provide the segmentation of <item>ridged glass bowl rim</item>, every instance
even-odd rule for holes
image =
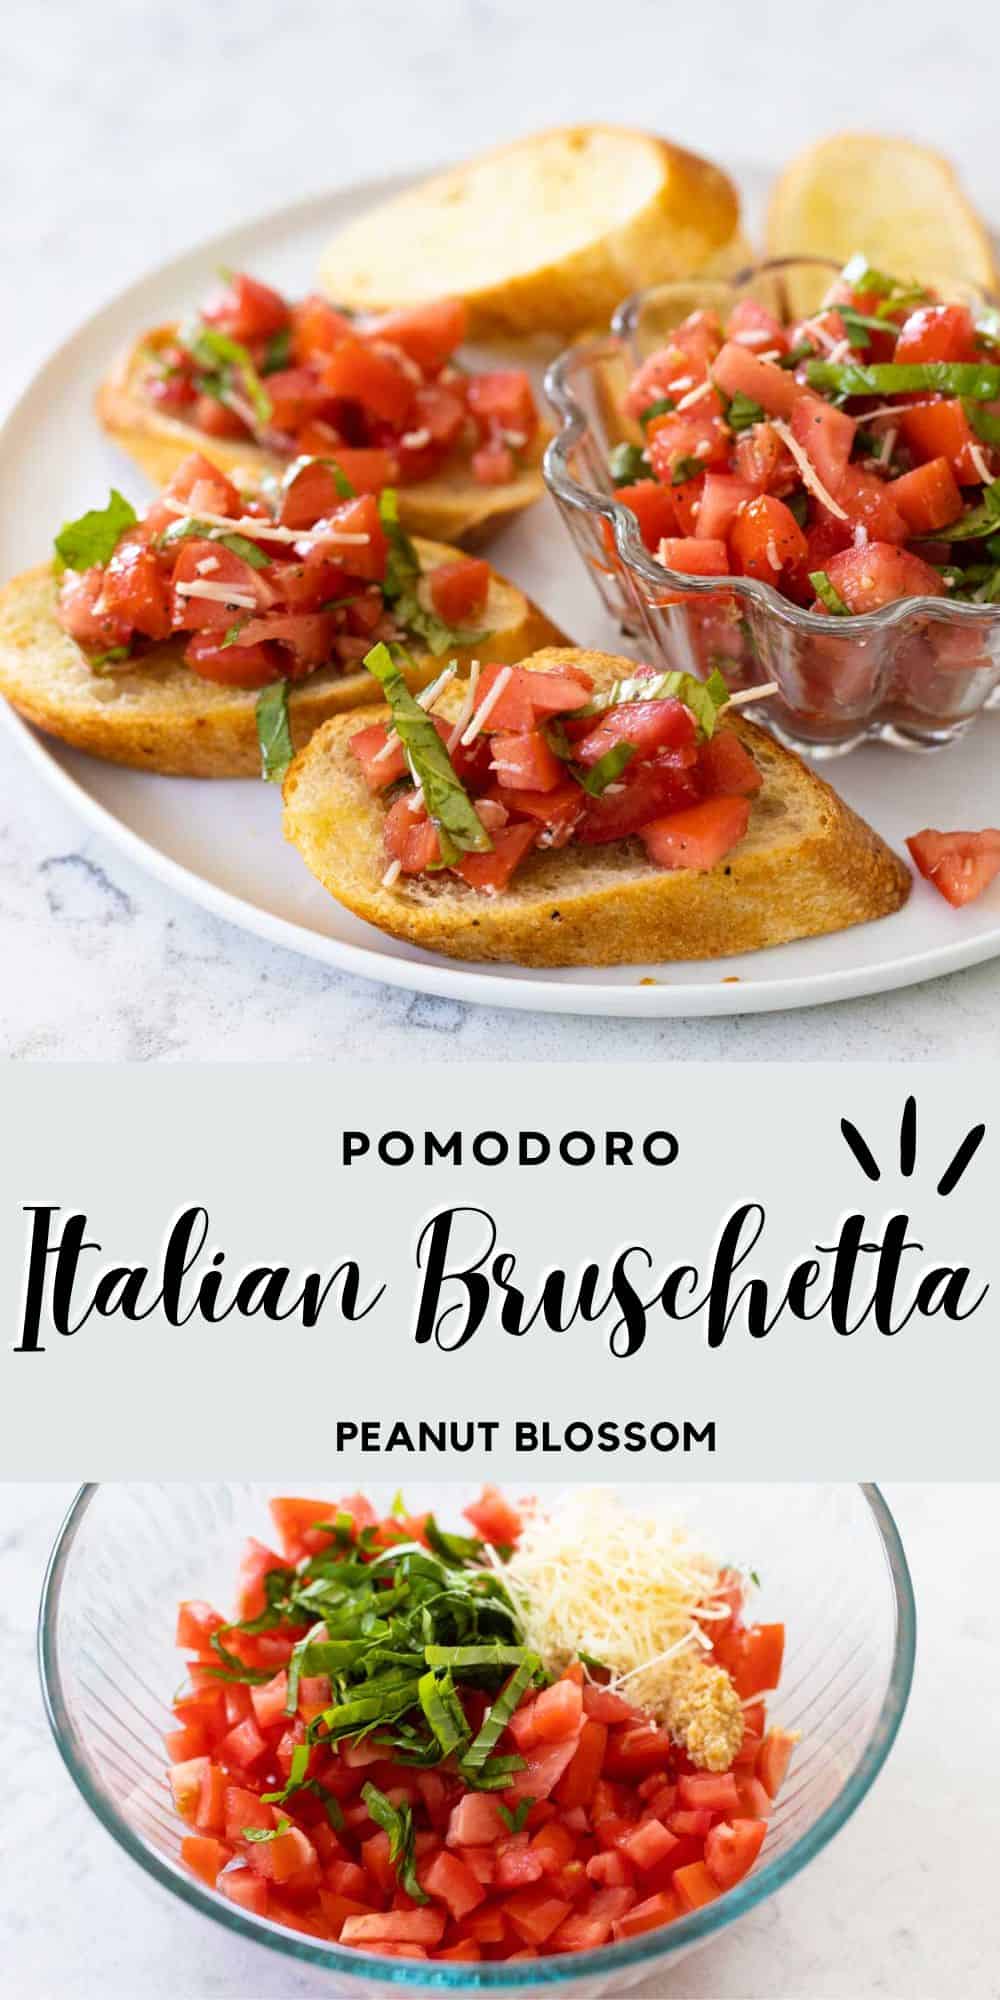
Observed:
[[[106,1830],[149,1875],[189,1906],[235,1932],[288,1957],[352,1979],[381,1980],[386,1988],[434,1988],[452,1994],[553,1988],[584,1977],[665,1963],[684,1947],[706,1941],[778,1890],[820,1852],[860,1805],[881,1769],[897,1735],[910,1693],[915,1658],[916,1614],[911,1577],[900,1534],[887,1503],[876,1484],[859,1485],[889,1569],[895,1619],[893,1656],[886,1693],[860,1762],[838,1796],[785,1854],[755,1870],[720,1900],[634,1940],[528,1964],[399,1961],[315,1941],[280,1928],[229,1903],[147,1845],[129,1825],[96,1774],[68,1708],[59,1653],[58,1618],[62,1590],[77,1535],[100,1486],[93,1481],[80,1487],[56,1537],[44,1577],[38,1617],[37,1654],[45,1709],[60,1754],[81,1795]]]
[[[771,259],[748,265],[730,277],[689,276],[632,293],[616,309],[608,332],[569,346],[550,365],[543,380],[546,394],[561,421],[543,456],[543,473],[547,486],[560,504],[601,517],[610,525],[617,550],[625,565],[657,593],[667,588],[693,598],[716,595],[721,588],[761,606],[799,636],[865,637],[896,629],[917,612],[946,622],[991,628],[1000,622],[1000,606],[949,601],[940,597],[905,597],[873,611],[849,616],[813,612],[792,603],[768,583],[751,577],[701,578],[665,567],[646,549],[631,511],[595,488],[581,484],[570,470],[570,454],[592,426],[577,397],[573,378],[585,368],[616,353],[630,343],[647,305],[674,292],[710,286],[713,296],[728,290],[734,297],[755,281],[805,266],[826,270],[835,277],[842,267],[824,257],[802,256]],[[999,305],[1000,299],[978,287],[964,286],[966,292],[984,305]]]

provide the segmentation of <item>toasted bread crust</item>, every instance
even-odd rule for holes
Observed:
[[[410,305],[447,291],[464,297],[474,338],[547,333],[569,336],[606,323],[618,300],[635,288],[713,267],[733,267],[743,258],[738,195],[732,182],[713,164],[655,135],[601,123],[560,128],[523,138],[479,156],[401,194],[350,224],[331,241],[320,265],[320,285],[333,300],[365,311]],[[508,217],[512,186],[518,206],[516,229],[500,233],[488,278],[480,272],[480,239],[492,216]],[[594,225],[588,232],[579,211],[579,191],[593,187]],[[636,177],[631,209],[618,196],[629,168]],[[552,240],[551,216],[566,220],[561,240]],[[544,219],[533,258],[532,216]]]
[[[181,640],[153,648],[135,668],[95,675],[81,650],[56,622],[57,585],[51,565],[43,565],[18,577],[0,591],[0,691],[28,721],[71,745],[112,762],[169,775],[220,778],[260,776],[260,759],[255,716],[256,691],[225,687],[199,677],[183,662]],[[493,659],[518,660],[526,648],[560,639],[557,628],[513,584],[495,575],[487,610],[491,635],[477,647],[460,648],[453,656],[465,670],[477,650]],[[346,672],[321,670],[289,690],[289,711],[293,741],[300,750],[322,721],[370,702],[374,684],[365,670]],[[446,663],[428,652],[413,652],[412,686],[424,686]],[[455,557],[455,549],[419,540],[418,551],[424,571]]]
[[[176,325],[165,325],[149,330],[120,355],[95,396],[95,411],[102,426],[157,486],[163,487],[191,452],[198,451],[227,473],[242,472],[250,488],[267,474],[281,474],[289,460],[246,441],[211,437],[189,424],[158,409],[143,391],[144,355],[176,336]],[[550,432],[541,426],[516,478],[504,485],[483,485],[475,479],[467,459],[454,457],[435,478],[397,489],[400,521],[409,534],[470,546],[482,541],[501,521],[535,503],[545,490],[539,465]]]
[[[347,745],[357,723],[334,719],[323,727],[293,764],[284,783],[284,831],[320,882],[354,914],[407,942],[457,958],[545,967],[653,963],[717,958],[841,929],[892,913],[907,900],[910,872],[877,835],[800,758],[746,720],[728,721],[754,755],[766,781],[753,805],[747,838],[724,861],[705,873],[660,870],[647,862],[640,842],[534,853],[519,870],[511,890],[495,898],[479,895],[449,875],[384,885],[383,806],[369,792]],[[572,659],[605,684],[630,666],[607,655],[559,647],[542,650],[524,663],[540,671]]]

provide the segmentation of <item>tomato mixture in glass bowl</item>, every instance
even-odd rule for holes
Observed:
[[[494,1487],[464,1509],[473,1535],[442,1530],[433,1514],[381,1516],[360,1493],[335,1503],[286,1498],[271,1502],[278,1549],[251,1540],[241,1558],[235,1620],[202,1601],[182,1601],[176,1629],[188,1683],[173,1701],[176,1726],[167,1736],[172,1799],[185,1823],[180,1858],[197,1877],[242,1909],[308,1935],[395,1958],[498,1962],[572,1953],[636,1937],[717,1900],[755,1865],[797,1738],[767,1724],[765,1698],[780,1682],[785,1628],[744,1622],[744,1579],[671,1542],[691,1571],[691,1607],[663,1684],[662,1717],[641,1706],[603,1663],[572,1655],[558,1668],[534,1650],[517,1554],[528,1519]],[[600,1496],[584,1496],[580,1518],[620,1536],[634,1516]],[[543,1552],[573,1532],[572,1506]],[[654,1523],[634,1522],[643,1545]]]
[[[611,337],[568,352],[551,369],[546,387],[564,422],[546,457],[546,477],[608,608],[667,664],[702,673],[718,667],[735,689],[775,680],[780,692],[767,718],[797,742],[831,754],[874,732],[910,747],[947,741],[996,698],[1000,671],[1000,318],[979,295],[940,297],[931,286],[895,280],[855,259],[841,271],[821,260],[778,260],[729,283],[693,280],[639,294],[620,308]],[[822,285],[811,311],[792,310],[805,282]]]
[[[537,436],[538,418],[529,376],[518,367],[468,373],[454,358],[467,330],[463,302],[450,298],[367,321],[354,320],[315,294],[295,303],[248,274],[235,273],[192,321],[147,337],[141,391],[162,414],[192,425],[210,438],[249,443],[292,457],[300,453],[336,458],[357,492],[376,492],[389,485],[413,485],[433,478],[448,463],[463,459],[473,480],[487,486],[512,482]]]

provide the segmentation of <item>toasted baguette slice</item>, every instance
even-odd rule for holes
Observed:
[[[211,437],[187,423],[160,411],[144,392],[143,383],[149,352],[173,339],[177,328],[167,325],[143,334],[119,359],[97,392],[95,408],[101,425],[157,486],[163,486],[195,449],[228,473],[241,472],[248,490],[258,485],[265,474],[281,474],[289,460],[247,441]],[[516,477],[504,485],[485,485],[476,480],[466,459],[454,458],[432,479],[398,489],[399,519],[408,533],[468,546],[482,540],[499,522],[535,503],[545,490],[539,465],[550,431],[541,426]]]
[[[323,256],[318,279],[327,296],[349,308],[369,310],[415,305],[446,294],[464,298],[474,337],[545,332],[569,335],[604,324],[621,298],[635,288],[709,268],[718,259],[742,262],[738,194],[720,169],[652,134],[605,125],[579,125],[522,138],[443,173],[371,210],[337,234]]]
[[[824,255],[842,262],[860,250],[874,266],[902,279],[959,280],[992,289],[997,283],[995,259],[987,231],[965,195],[950,163],[937,153],[905,140],[863,133],[833,135],[804,151],[785,169],[772,191],[767,221],[767,248],[771,256]],[[821,276],[814,285],[796,280],[793,311],[814,309],[828,280]]]
[[[747,837],[724,861],[708,872],[661,871],[648,861],[640,840],[533,853],[520,867],[509,890],[492,899],[471,890],[449,873],[384,885],[383,806],[369,791],[348,744],[359,718],[336,718],[322,727],[290,768],[284,785],[284,830],[324,887],[353,913],[401,940],[454,957],[541,966],[631,964],[714,958],[835,931],[896,911],[910,892],[910,871],[800,758],[742,718],[722,724],[737,731],[764,775],[765,785],[754,801]],[[548,647],[524,663],[538,671],[575,661],[604,686],[635,665],[602,653]],[[436,712],[456,712],[462,693],[450,688]]]
[[[97,674],[56,620],[57,583],[50,564],[24,573],[0,591],[0,691],[28,721],[78,748],[120,764],[172,775],[217,778],[260,776],[260,760],[255,717],[256,691],[223,686],[200,677],[182,660],[183,641],[156,646],[134,667]],[[493,574],[484,622],[489,634],[477,647],[458,648],[453,656],[466,668],[477,649],[493,659],[517,661],[525,650],[560,639],[561,633],[513,583]],[[367,672],[321,669],[290,689],[289,710],[293,740],[300,749],[323,720],[370,701],[374,686]],[[410,677],[413,687],[424,686],[447,662],[426,652],[409,649],[415,670]],[[456,556],[454,548],[419,540],[416,546],[424,572]]]

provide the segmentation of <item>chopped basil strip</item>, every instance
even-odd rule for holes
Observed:
[[[519,1834],[523,1829],[526,1821],[536,1801],[531,1796],[525,1796],[519,1800],[513,1810],[508,1808],[498,1801],[497,1809],[502,1819],[512,1834]]]
[[[456,774],[448,753],[431,719],[411,693],[402,672],[385,644],[379,643],[365,656],[364,664],[383,689],[415,783],[421,784],[428,814],[438,830],[444,864],[453,863],[461,852],[492,852],[492,842],[476,812],[470,796]]]
[[[220,330],[200,323],[180,329],[179,340],[199,367],[205,371],[207,392],[224,400],[227,388],[226,371],[234,370],[238,375],[258,423],[266,424],[272,416],[272,406],[248,348]]]
[[[844,399],[856,396],[888,396],[925,390],[951,396],[990,400],[1000,397],[1000,366],[984,363],[955,363],[947,362],[901,363],[890,362],[867,365],[816,360],[806,363],[806,377],[812,387],[828,390]]]
[[[276,1827],[269,1828],[244,1828],[242,1837],[253,1843],[264,1843],[273,1841],[280,1837],[291,1829],[291,1821],[286,1817],[281,1817]]]
[[[698,476],[706,471],[706,464],[702,458],[691,455],[680,455],[673,465],[671,476],[671,485],[678,485]]]
[[[809,341],[802,341],[778,359],[777,365],[786,370],[793,370],[816,353],[815,347]]]
[[[461,1757],[463,1772],[480,1769],[485,1765],[522,1698],[533,1681],[537,1663],[534,1656],[529,1655],[517,1668],[506,1685],[488,1710],[477,1735]]]
[[[970,399],[966,399],[963,404],[966,416],[970,426],[983,441],[992,446],[1000,445],[1000,416]]]
[[[419,1684],[419,1700],[423,1712],[443,1755],[448,1756],[468,1742],[469,1729],[465,1714],[456,1692],[450,1669],[439,1674],[432,1670],[421,1677]]]
[[[459,1566],[471,1563],[482,1564],[484,1544],[480,1538],[446,1532],[440,1529],[434,1517],[431,1513],[424,1524],[424,1534],[433,1552],[443,1557],[448,1563]]]
[[[851,615],[849,607],[831,582],[825,571],[809,572],[809,577],[818,598],[832,615],[842,616]]]
[[[254,541],[237,533],[225,530],[217,525],[199,520],[196,516],[189,515],[178,518],[158,536],[159,545],[166,549],[179,542],[193,538],[205,539],[215,542],[240,558],[256,571],[269,566],[271,559]]]
[[[255,712],[257,733],[261,756],[261,771],[265,780],[279,783],[283,781],[294,755],[290,726],[288,704],[289,684],[283,678],[260,691],[257,699]]]
[[[87,655],[87,663],[91,670],[97,672],[106,667],[120,664],[132,657],[129,645],[120,645],[111,648],[104,652],[94,655]]]
[[[336,459],[325,455],[301,454],[286,467],[280,482],[280,494],[286,495],[304,470],[318,462],[331,472],[337,493],[342,500],[356,497],[356,490]]]
[[[109,562],[123,534],[138,521],[137,513],[118,490],[113,488],[106,508],[90,510],[75,520],[65,524],[55,538],[56,564],[57,570],[68,568],[78,572]]]
[[[651,475],[643,450],[639,445],[631,442],[621,442],[614,447],[609,456],[609,468],[613,482],[617,486],[633,484],[643,479],[649,479]]]
[[[499,1642],[488,1645],[464,1645],[450,1646],[428,1645],[424,1651],[428,1666],[438,1668],[464,1669],[516,1667],[531,1662],[532,1673],[539,1672],[541,1665],[538,1656],[526,1647],[506,1645]]]
[[[864,314],[847,305],[838,305],[836,309],[843,323],[846,335],[852,348],[867,350],[871,344],[870,335],[872,331],[883,333],[887,330],[885,320]]]
[[[639,420],[641,425],[644,429],[659,416],[673,411],[676,406],[674,399],[668,396],[663,396],[656,399],[642,410]]]
[[[389,545],[385,575],[382,585],[383,594],[394,615],[409,631],[422,639],[434,657],[439,657],[447,651],[478,644],[490,636],[486,630],[476,631],[451,628],[422,602],[419,594],[422,572],[416,548],[398,520],[398,497],[393,489],[385,488],[379,496],[378,505],[381,523]]]
[[[647,676],[637,676],[615,681],[607,688],[598,692],[585,704],[573,711],[573,720],[580,720],[602,715],[614,707],[633,702],[670,698],[678,699],[690,710],[707,739],[713,734],[719,711],[729,702],[729,690],[723,675],[714,668],[707,681],[703,682],[680,670],[670,670]]]
[[[385,1795],[370,1781],[363,1786],[361,1795],[373,1821],[388,1834],[390,1862],[395,1866],[400,1886],[419,1904],[426,1904],[429,1900],[416,1875],[414,1856],[414,1831],[412,1809],[408,1803],[397,1809]]]
[[[725,419],[730,429],[737,433],[746,430],[765,419],[765,412],[762,406],[742,392],[737,392],[729,402],[725,410]]]
[[[265,375],[287,368],[289,362],[291,345],[291,329],[285,328],[270,336],[265,350],[261,372]]]
[[[578,773],[583,788],[591,797],[600,797],[604,792],[621,774],[635,754],[635,745],[623,741],[614,745],[587,769]]]
[[[984,488],[981,502],[975,507],[970,509],[946,530],[938,530],[932,539],[954,541],[980,538],[994,534],[1000,525],[1000,478]]]
[[[863,255],[859,253],[850,259],[841,272],[841,278],[855,293],[877,296],[883,301],[878,311],[883,320],[888,314],[908,305],[921,303],[928,298],[927,290],[915,281],[901,281],[870,266]]]

